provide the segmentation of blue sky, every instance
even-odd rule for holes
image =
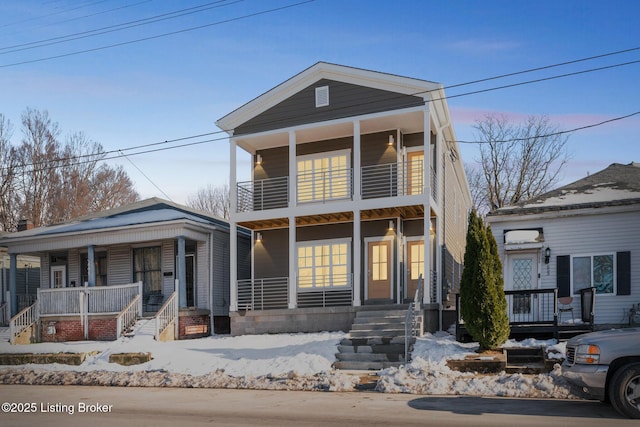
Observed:
[[[65,133],[81,131],[110,151],[217,131],[215,120],[320,60],[439,82],[445,87],[494,76],[627,49],[640,48],[640,3],[634,0],[492,1],[428,1],[318,0],[270,12],[265,11],[293,5],[302,0],[187,1],[147,0],[3,0],[0,4],[0,111],[14,123],[14,143],[20,141],[20,115],[27,107],[47,110]],[[640,111],[640,62],[623,66],[616,65],[640,60],[640,50],[509,78],[446,90],[458,140],[476,140],[472,125],[489,113],[500,113],[518,121],[530,115],[546,115],[562,129],[572,129]],[[174,201],[181,203],[199,188],[228,182],[228,145],[225,139],[173,150],[129,156],[137,168],[123,157],[110,161],[125,166],[142,197],[164,196],[138,169]],[[574,157],[564,171],[563,184],[617,163],[640,161],[640,114],[630,118],[571,134],[568,146]],[[113,26],[207,4],[207,9],[172,19],[57,44],[12,52],[10,47]],[[468,92],[606,66],[614,68],[473,95],[454,97]],[[461,144],[462,160],[472,163],[477,157],[477,144]],[[196,27],[202,28],[135,43],[128,42]],[[120,46],[46,60],[52,57],[116,44]],[[248,177],[248,161],[243,173]]]

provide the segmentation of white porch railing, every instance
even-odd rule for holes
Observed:
[[[18,313],[12,318],[9,323],[10,333],[10,343],[15,345],[15,339],[24,331],[32,325],[38,321],[38,303],[37,301],[32,305],[25,308]]]
[[[142,282],[138,282],[132,284],[109,286],[94,287],[88,288],[89,292],[89,313],[113,313],[121,311],[127,304],[129,304],[136,295],[142,295]],[[140,300],[139,307],[139,314],[142,315],[142,303]]]
[[[159,340],[161,334],[170,326],[172,321],[177,322],[173,325],[177,325],[179,309],[178,304],[177,292],[173,292],[171,296],[167,299],[163,305],[158,311],[155,317],[155,332],[154,339]]]
[[[59,316],[70,315],[78,315],[84,312],[93,314],[100,313],[120,313],[131,301],[137,295],[142,295],[142,282],[132,283],[132,284],[97,287],[62,288],[56,289],[38,289],[38,301],[40,305],[40,316],[55,315]],[[142,315],[142,304],[140,300],[138,307],[139,315]],[[87,303],[81,302],[85,294],[87,297]]]
[[[135,323],[137,321],[141,299],[141,295],[137,294],[130,302],[120,313],[117,317],[116,320],[117,325],[116,330],[116,339],[119,339],[121,335],[132,327]]]
[[[10,319],[9,306],[9,304],[5,302],[5,303],[0,304],[0,326],[2,326],[7,325]]]

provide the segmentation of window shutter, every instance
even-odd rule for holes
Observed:
[[[570,255],[566,255],[562,256],[556,256],[557,275],[557,279],[558,297],[566,297],[570,296]]]
[[[617,295],[631,295],[630,258],[630,251],[625,252],[619,252],[616,254],[617,266],[616,270],[617,280]]]
[[[329,104],[329,87],[327,86],[321,86],[323,87],[318,87],[315,89],[316,101],[316,107],[321,107],[328,106]]]

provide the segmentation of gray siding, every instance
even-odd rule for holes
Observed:
[[[288,260],[289,256],[288,247],[288,229],[278,229],[276,230],[267,230],[261,231],[263,238],[262,242],[258,243],[254,249],[254,265],[256,278],[283,277],[288,276]]]
[[[289,155],[288,147],[278,147],[273,149],[264,150],[257,152],[263,157],[263,162],[260,166],[254,163],[254,180],[260,180],[288,176],[289,174],[289,165],[288,161]]]
[[[208,255],[209,252],[208,247],[208,242],[196,242],[196,261],[195,259],[197,275],[196,273],[196,287],[197,299],[196,303],[198,308],[205,309],[209,309],[210,305],[209,302],[209,289],[208,282],[209,284],[210,259]]]
[[[391,163],[395,163],[397,159],[396,145],[390,146],[388,144],[389,135],[393,135],[396,139],[396,130],[393,129],[388,131],[378,133],[361,135],[361,161],[363,166]]]
[[[67,280],[67,284],[70,285],[72,281],[76,283],[77,286],[81,286],[85,283],[81,283],[80,260],[80,253],[78,249],[72,249],[68,251],[68,259]]]
[[[234,134],[239,135],[265,131],[347,117],[419,106],[424,104],[423,99],[417,96],[405,95],[392,92],[324,79],[311,85],[275,106],[235,128]],[[329,86],[329,106],[316,108],[315,99],[315,87]]]
[[[212,287],[213,299],[212,316],[229,316],[230,293],[229,289],[230,279],[229,275],[230,261],[230,247],[229,234],[221,231],[214,231],[212,234],[212,272],[213,280]],[[242,243],[239,239],[238,246]]]
[[[117,245],[109,248],[108,255],[108,278],[107,278],[109,285],[118,285],[130,283],[133,281],[132,257],[131,250],[129,245]]]
[[[162,259],[162,293],[165,299],[174,292],[175,286],[175,257],[174,240],[164,240],[162,243],[161,255]],[[165,276],[165,273],[172,273],[169,275]]]

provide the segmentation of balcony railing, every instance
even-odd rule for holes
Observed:
[[[297,303],[299,307],[320,307],[343,306],[348,306],[352,305],[353,295],[352,291],[353,287],[353,275],[350,273],[346,274],[316,275],[315,276],[306,278],[299,277],[298,282]]]
[[[367,166],[363,166],[360,171],[361,175],[360,191],[363,199],[381,198],[424,194],[424,168],[422,160],[413,160],[408,162],[398,162]],[[353,169],[347,169],[332,170],[300,174],[296,176],[297,196],[297,203],[326,202],[337,200],[351,199],[353,195]],[[285,208],[289,205],[290,181],[288,176],[261,180],[238,182],[237,187],[237,212],[247,212],[281,208]],[[435,169],[430,168],[430,181],[432,198],[437,201],[438,189],[438,179]]]
[[[259,211],[269,209],[284,208],[288,206],[289,198],[289,180],[287,176],[275,178],[241,182],[237,184],[237,212],[244,212]]]
[[[288,298],[289,294],[288,287],[288,277],[276,277],[272,278],[238,280],[238,310],[263,310],[288,308]]]

